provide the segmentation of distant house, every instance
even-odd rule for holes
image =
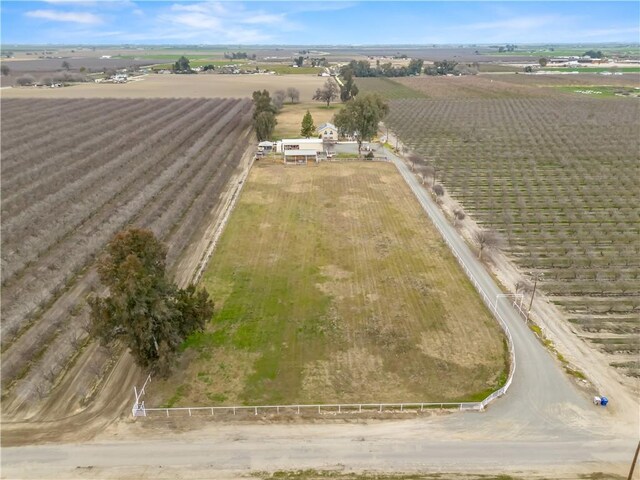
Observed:
[[[316,131],[318,132],[320,138],[324,141],[338,141],[338,132],[336,126],[331,123],[323,123],[318,127]]]

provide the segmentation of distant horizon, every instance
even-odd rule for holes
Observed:
[[[222,2],[212,1],[151,1],[41,0],[37,1],[3,1],[0,7],[3,45],[15,45],[162,46],[166,45],[249,46],[419,46],[441,45],[445,46],[511,44],[521,45],[638,44],[640,37],[640,2],[612,1],[596,1],[567,2],[503,1],[432,2],[410,1],[395,2],[375,1],[369,2],[347,1]]]
[[[351,48],[360,47],[387,47],[408,48],[413,47],[430,48],[451,47],[455,48],[496,47],[506,45],[495,42],[486,44],[474,43],[465,44],[461,43],[422,44],[418,43],[408,44],[308,44],[301,43],[283,44],[193,44],[159,43],[155,44],[113,43],[106,44],[76,43],[3,43],[2,48],[17,46],[22,47],[102,47],[142,47],[209,48],[254,47],[263,48],[286,47],[311,47],[334,48],[347,47]],[[593,46],[635,46],[640,48],[640,42],[613,42],[565,42],[525,43],[514,43],[518,49],[522,47],[567,46],[582,47]]]

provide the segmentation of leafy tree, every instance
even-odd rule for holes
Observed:
[[[302,67],[304,62],[304,58],[301,56],[300,56],[296,59],[294,59],[295,64],[299,67]]]
[[[427,68],[431,73],[427,74],[436,75],[447,75],[455,73],[455,69],[458,64],[455,61],[443,60],[434,62],[433,67]]]
[[[360,154],[363,141],[369,141],[377,132],[379,123],[389,111],[389,106],[378,94],[372,93],[366,93],[348,101],[343,109],[334,116],[334,122],[337,128],[344,134],[354,134],[358,143],[358,150]]]
[[[301,125],[301,136],[308,138],[315,134],[315,128],[314,121],[308,109],[303,118]]]
[[[174,71],[177,73],[188,73],[192,72],[189,59],[184,56],[182,56],[175,62],[174,67]]]
[[[258,141],[262,141],[270,139],[277,124],[277,121],[274,114],[269,111],[263,111],[258,114],[254,119],[254,127],[256,131],[256,134]]]
[[[328,79],[323,87],[316,90],[316,92],[313,97],[313,100],[317,100],[326,102],[328,108],[331,101],[337,99],[339,90],[336,84],[332,79]]]
[[[0,66],[0,71],[3,76],[5,76],[9,75],[10,71],[10,69],[6,64],[5,66],[4,64]]]
[[[533,67],[529,65],[524,67],[524,72],[527,73],[532,73],[533,71]]]
[[[291,99],[291,103],[298,103],[300,98],[300,93],[298,89],[293,87],[289,87],[286,92],[286,96]]]
[[[62,68],[68,71],[71,67],[69,63],[67,61],[63,61],[61,65]]]
[[[346,102],[357,95],[359,91],[353,79],[353,73],[351,69],[346,69],[343,73],[343,84],[340,91],[340,98],[342,102]]]
[[[602,51],[589,50],[583,54],[584,57],[597,58],[603,58],[603,54]]]
[[[420,59],[412,59],[409,63],[408,67],[408,71],[410,75],[413,75],[422,73],[423,65],[424,65],[424,61]]]
[[[539,65],[542,67],[546,67],[548,63],[548,59],[543,57],[539,59]]]
[[[99,261],[98,270],[101,282],[109,288],[110,294],[106,299],[93,296],[89,300],[93,322],[93,332],[106,344],[121,335],[131,351],[138,364],[162,375],[168,374],[181,343],[193,332],[202,330],[213,313],[213,304],[205,290],[198,290],[193,285],[181,290],[165,276],[166,247],[158,241],[150,230],[131,228],[118,233],[108,245],[106,255]]]
[[[265,112],[276,113],[276,108],[273,103],[269,93],[266,89],[261,91],[254,91],[252,95],[253,100],[255,109],[253,115],[255,119],[260,113]]]
[[[272,135],[277,123],[275,116],[277,109],[271,99],[269,92],[266,90],[258,91],[253,92],[252,96],[255,107],[253,117],[253,121],[254,127],[258,141],[268,140]]]

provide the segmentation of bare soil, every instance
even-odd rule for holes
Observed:
[[[265,89],[272,91],[294,87],[300,91],[300,101],[310,102],[315,91],[323,85],[326,79],[315,75],[268,75],[264,74],[246,75],[200,74],[194,75],[148,74],[135,81],[131,81],[125,84],[98,83],[84,83],[62,88],[28,87],[18,87],[3,89],[2,94],[3,98],[220,98],[224,97],[241,98],[250,98],[253,91]]]

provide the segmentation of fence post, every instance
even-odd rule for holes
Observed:
[[[255,413],[254,413],[257,417],[258,413],[258,410],[256,406],[255,409]]]
[[[166,412],[166,416],[169,417],[169,410],[167,407]]]

